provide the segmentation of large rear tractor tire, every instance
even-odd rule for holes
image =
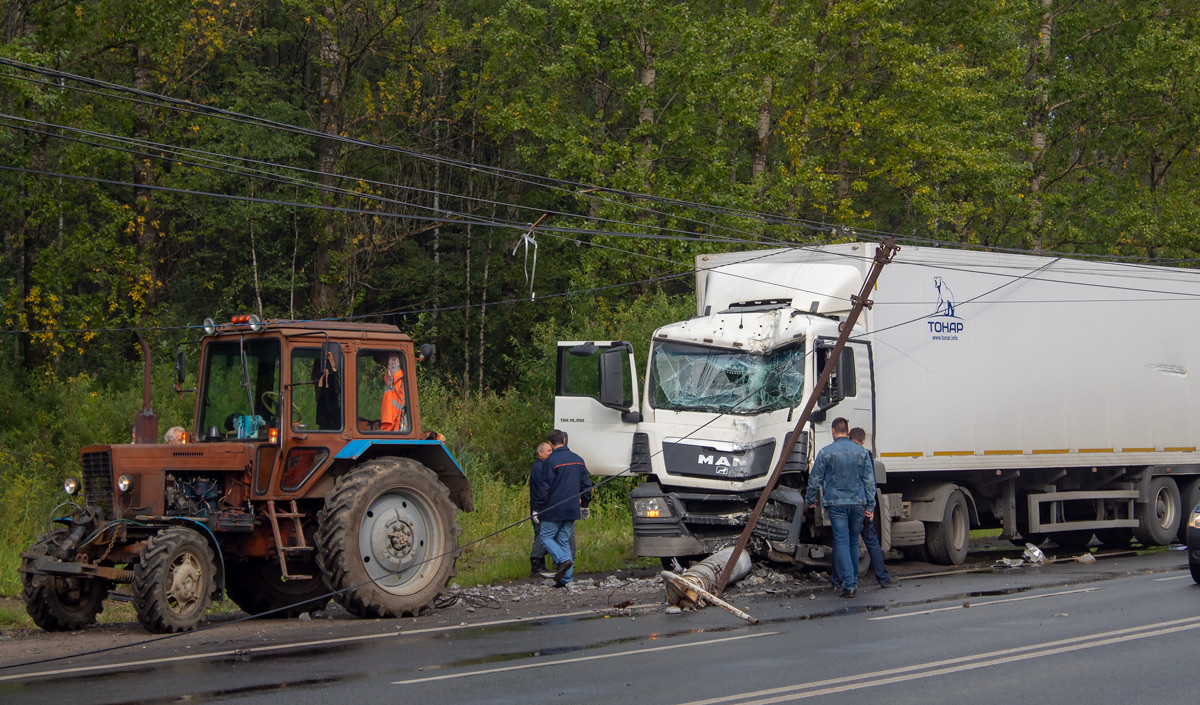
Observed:
[[[337,480],[318,516],[317,560],[330,587],[341,592],[334,598],[353,615],[371,618],[414,616],[433,604],[455,572],[460,527],[447,489],[432,471],[413,459],[386,457],[366,461]]]
[[[103,609],[103,602],[108,592],[107,582],[100,580],[39,574],[21,573],[22,595],[28,613],[36,625],[47,631],[77,630],[95,623],[96,617]],[[28,554],[39,556],[49,555],[57,539],[65,538],[67,532],[63,531],[55,534],[45,534],[28,549]],[[32,559],[22,558],[22,569],[32,568]]]
[[[944,565],[961,565],[965,560],[969,549],[970,531],[970,521],[966,500],[961,491],[955,490],[947,499],[942,522],[926,522],[926,547],[930,558],[933,563]]]
[[[1135,537],[1144,545],[1168,545],[1177,537],[1180,526],[1183,522],[1183,511],[1179,488],[1171,477],[1155,477],[1150,481],[1147,504],[1139,506],[1139,525],[1134,532]]]
[[[294,580],[283,580],[278,560],[273,557],[226,563],[226,592],[229,598],[249,615],[261,615],[265,618],[293,618],[305,613],[323,609],[329,602],[331,591],[321,575],[319,567],[312,561],[289,567],[301,573],[313,575],[310,579]]]
[[[213,597],[216,565],[212,549],[204,537],[194,530],[181,527],[171,527],[162,530],[148,540],[134,569],[134,579],[132,583],[133,601],[138,619],[146,630],[156,633],[173,633],[193,630],[203,619]]]

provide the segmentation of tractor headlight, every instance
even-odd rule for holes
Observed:
[[[64,481],[63,488],[68,495],[76,495],[80,488],[80,484],[78,479],[73,477],[69,477]]]
[[[117,487],[120,492],[128,492],[133,486],[133,478],[127,474],[122,474],[117,481]]]
[[[1189,517],[1188,521],[1188,525],[1190,528],[1200,530],[1200,511],[1193,510]],[[1195,508],[1200,510],[1200,507]]]
[[[662,497],[650,497],[646,498],[635,498],[632,503],[633,509],[633,516],[641,518],[664,518],[673,516],[669,503]]]
[[[214,335],[216,331],[216,326],[214,321],[211,317],[207,317],[203,320],[202,325],[206,335]]]

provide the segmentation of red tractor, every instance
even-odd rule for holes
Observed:
[[[411,339],[392,325],[331,322],[261,321],[253,316],[238,316],[229,324],[206,323],[201,341],[194,428],[180,445],[158,443],[157,417],[149,410],[149,350],[147,345],[145,404],[135,421],[134,443],[83,447],[81,479],[67,479],[65,490],[74,497],[54,511],[54,527],[22,554],[23,597],[33,621],[45,630],[70,630],[93,624],[110,589],[126,583],[140,622],[149,632],[166,633],[191,630],[201,622],[211,602],[224,593],[248,613],[287,617],[324,607],[331,595],[352,614],[365,617],[411,616],[430,606],[454,574],[460,530],[455,513],[473,510],[473,493],[463,472],[438,435],[422,429],[413,365],[432,354],[432,345],[416,350]],[[176,390],[184,392],[185,354],[175,356]]]

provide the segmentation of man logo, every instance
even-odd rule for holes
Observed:
[[[699,454],[697,461],[699,465],[712,465],[725,470],[719,469],[715,472],[719,474],[727,474],[729,467],[744,467],[748,464],[745,458],[737,457],[718,456]]]

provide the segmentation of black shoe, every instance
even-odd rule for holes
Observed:
[[[568,583],[559,580],[554,583],[554,588],[567,588],[568,584]]]
[[[568,570],[570,570],[573,565],[572,560],[568,560],[558,565],[553,575],[554,579],[559,583],[563,583],[563,580]]]
[[[840,597],[845,598],[856,598],[856,590],[844,590],[840,595]]]
[[[895,588],[899,587],[895,580],[889,580],[888,582],[879,584],[881,589],[888,589]]]

